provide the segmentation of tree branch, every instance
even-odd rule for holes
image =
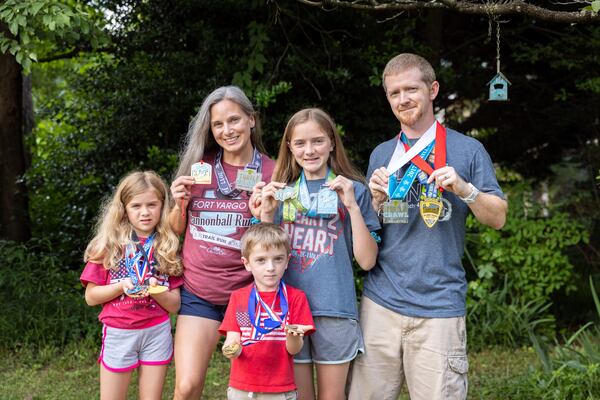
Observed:
[[[426,9],[443,9],[468,14],[490,16],[521,15],[544,21],[563,23],[600,23],[600,14],[582,10],[578,11],[567,11],[571,7],[567,4],[550,3],[546,6],[540,6],[532,4],[524,0],[507,0],[500,2],[495,2],[482,0],[477,2],[466,0],[384,0],[380,1],[374,0],[323,0],[319,1],[309,0],[296,0],[300,3],[329,10],[333,8],[348,8],[366,11],[392,11],[396,12]]]

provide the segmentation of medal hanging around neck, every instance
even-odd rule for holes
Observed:
[[[428,185],[427,180],[432,172],[446,165],[446,129],[437,121],[435,127],[435,140],[425,146],[421,152],[410,160],[410,164],[401,179],[398,173],[390,176],[388,187],[390,201],[383,204],[383,223],[408,223],[408,204],[405,199],[414,181],[418,179],[422,186],[422,191],[419,202],[419,208],[422,219],[429,228],[433,227],[439,219],[443,206],[441,199],[442,191],[434,182]],[[403,145],[406,152],[410,148],[408,142],[404,135],[400,133],[398,145]],[[434,157],[433,168],[426,160],[433,155]]]
[[[275,198],[283,202],[283,218],[285,222],[294,222],[298,211],[312,218],[320,217],[326,219],[331,218],[337,214],[338,197],[337,193],[325,185],[320,189],[315,199],[311,202],[305,175],[303,170],[298,179],[293,187],[287,187],[275,193]],[[326,182],[330,182],[337,176],[329,168],[326,177]]]
[[[491,39],[492,23],[493,19],[496,23],[496,65],[497,73],[487,84],[489,87],[489,94],[488,101],[508,101],[508,87],[511,83],[502,73],[500,70],[500,22],[493,16],[491,16],[489,22],[489,28],[488,35]]]
[[[241,345],[245,346],[250,345],[259,341],[267,334],[283,325],[288,313],[288,303],[287,290],[286,286],[281,279],[278,290],[270,307],[262,299],[255,284],[250,293],[248,301],[248,315],[253,328],[251,332],[250,339],[244,340]],[[274,310],[278,298],[279,300],[281,312],[281,318]],[[261,318],[263,312],[268,316]]]
[[[223,149],[219,149],[215,157],[215,172],[219,191],[225,196],[233,198],[238,197],[243,190],[251,191],[255,183],[259,182],[261,178],[260,172],[262,161],[260,154],[255,147],[253,150],[253,158],[251,163],[247,164],[244,170],[238,173],[236,181],[236,187],[234,188],[229,181],[224,170],[221,162],[223,153]]]
[[[153,243],[156,233],[149,236],[144,244],[140,245],[136,232],[132,232],[132,242],[127,244],[125,253],[125,262],[127,271],[134,286],[134,288],[125,290],[127,295],[136,295],[143,291],[148,289],[148,284],[146,277],[151,270],[151,261],[154,252]]]

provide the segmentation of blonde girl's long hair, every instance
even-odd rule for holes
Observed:
[[[124,256],[124,248],[131,240],[133,228],[126,214],[126,205],[136,196],[150,190],[154,190],[162,204],[160,219],[155,229],[156,233],[154,241],[154,255],[158,265],[157,269],[161,273],[171,275],[181,275],[183,268],[178,254],[179,238],[171,229],[168,220],[169,210],[169,192],[163,180],[153,171],[135,172],[130,173],[121,179],[112,197],[107,199],[103,204],[95,229],[95,235],[86,248],[83,260],[101,263],[108,269],[117,269],[120,261]]]
[[[176,172],[175,178],[184,175],[190,175],[191,165],[202,159],[205,154],[215,150],[218,146],[212,134],[210,125],[211,119],[210,111],[212,106],[224,100],[229,100],[239,105],[241,109],[245,112],[247,116],[253,116],[255,120],[255,125],[251,130],[251,142],[256,149],[261,153],[266,154],[261,138],[261,130],[258,116],[251,102],[245,94],[239,87],[233,86],[224,86],[216,89],[205,98],[197,114],[190,123],[180,154],[180,163]]]
[[[329,166],[334,173],[359,182],[366,183],[365,179],[361,172],[351,163],[347,156],[340,136],[333,120],[326,112],[318,108],[306,108],[295,113],[289,120],[286,126],[280,146],[277,160],[272,179],[273,181],[289,183],[295,180],[300,176],[301,168],[294,158],[289,147],[293,134],[294,130],[296,126],[309,121],[315,122],[320,128],[330,139],[334,147],[327,162]]]

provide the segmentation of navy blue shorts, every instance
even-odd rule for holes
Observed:
[[[179,311],[179,315],[187,315],[206,318],[222,322],[227,305],[215,305],[203,299],[188,291],[182,286],[180,291],[181,301],[181,306]]]

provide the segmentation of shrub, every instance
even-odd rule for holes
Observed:
[[[83,298],[83,290],[79,280],[79,272],[69,270],[62,264],[59,255],[51,252],[46,242],[32,241],[24,245],[8,241],[0,241],[0,260],[4,273],[0,275],[0,341],[4,347],[13,348],[32,345],[37,346],[55,345],[61,346],[71,341],[87,337],[92,334],[97,335],[98,325],[96,318],[97,310],[87,306]]]

